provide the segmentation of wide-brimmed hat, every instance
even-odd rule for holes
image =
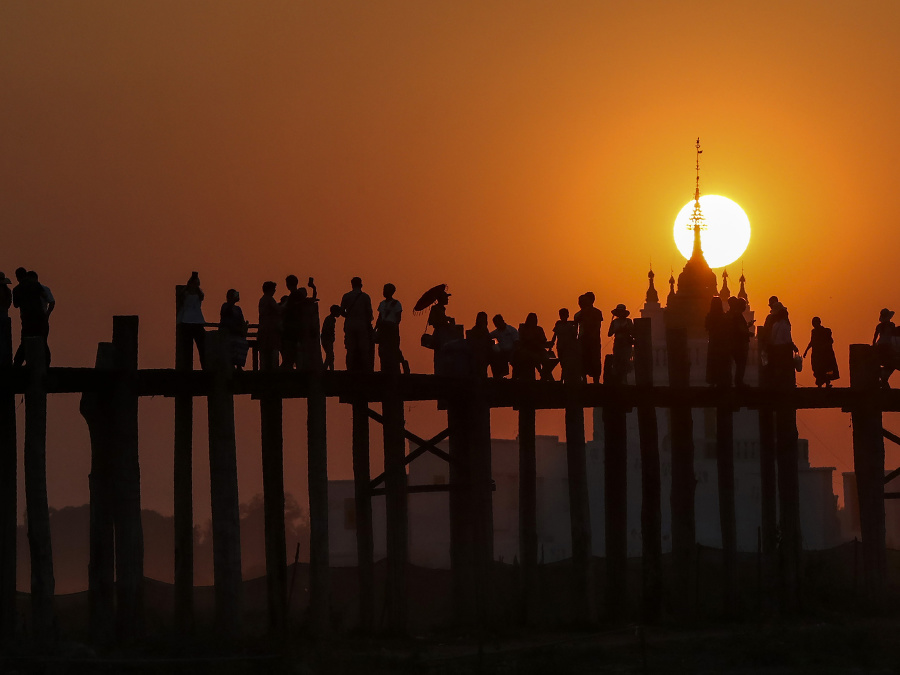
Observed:
[[[7,278],[5,274],[6,273],[0,272],[0,284],[7,284],[7,285],[12,283],[11,279]]]
[[[889,310],[888,308],[883,308],[880,312],[879,320],[882,321],[890,320],[894,316],[894,311]]]
[[[614,316],[621,317],[623,318],[629,316],[630,312],[631,311],[627,310],[624,304],[620,303],[610,312]]]

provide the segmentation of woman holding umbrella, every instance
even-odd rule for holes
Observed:
[[[434,350],[434,358],[437,372],[437,364],[440,349],[454,338],[451,327],[455,326],[455,320],[446,314],[446,309],[450,295],[447,291],[445,284],[440,284],[425,292],[414,306],[414,312],[420,313],[429,307],[426,330],[428,326],[432,327],[432,334],[425,333],[422,337],[421,345]]]

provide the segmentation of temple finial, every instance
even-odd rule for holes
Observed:
[[[694,199],[694,208],[689,220],[688,227],[694,231],[694,237],[692,258],[702,257],[700,235],[700,231],[706,229],[706,224],[700,206],[700,156],[702,153],[699,137],[696,142],[696,175]]]
[[[742,269],[740,279],[739,277],[740,287],[738,297],[748,302],[748,296],[745,288],[745,284],[746,280],[744,275],[743,264],[742,262]]]
[[[654,286],[654,279],[655,275],[651,268],[648,275],[649,284],[645,299],[645,304],[659,304],[659,300],[658,293]]]
[[[727,269],[724,269],[722,275],[722,287],[719,293],[720,298],[724,301],[727,301],[731,297],[731,293],[727,282],[728,276]]]

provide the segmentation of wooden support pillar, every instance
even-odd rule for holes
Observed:
[[[642,590],[641,617],[644,622],[653,622],[659,618],[662,596],[662,545],[661,522],[661,479],[656,408],[644,405],[637,408],[637,412],[640,440],[642,499],[641,521],[642,537]],[[634,320],[635,339],[634,358],[636,384],[640,387],[649,387],[653,385],[653,362],[651,320],[647,317]]]
[[[602,415],[604,430],[604,458],[605,524],[606,584],[607,616],[613,620],[620,620],[627,612],[627,472],[627,443],[626,410],[617,404],[603,407]],[[613,357],[609,354],[604,365],[605,373],[615,369]]]
[[[485,395],[483,382],[479,379],[475,384],[469,402],[468,428],[469,433],[472,498],[475,518],[473,522],[474,536],[476,609],[479,625],[483,628],[494,621],[494,590],[493,567],[494,557],[492,453],[491,436],[491,409]]]
[[[579,402],[573,401],[565,410],[565,416],[572,550],[572,605],[574,622],[585,625],[593,623],[595,619],[595,607],[593,583],[590,513],[586,466],[586,450],[584,424],[584,411]]]
[[[369,443],[369,427],[368,404],[364,399],[352,402],[352,455],[355,491],[355,510],[359,597],[359,630],[365,635],[371,634],[374,629],[375,606],[374,593],[375,582],[374,571],[374,547]]]
[[[208,396],[208,417],[211,507],[213,542],[216,628],[219,638],[227,642],[240,636],[243,606],[242,597],[240,523],[233,394],[231,388],[233,372],[227,352],[227,344],[220,333],[216,332],[206,336],[206,361],[213,378],[212,387]]]
[[[192,481],[193,475],[192,459],[193,423],[193,396],[189,393],[179,393],[174,396],[174,454],[173,458],[174,526],[174,599],[176,630],[182,635],[190,635],[193,631],[194,613],[193,596],[194,574],[193,538],[194,534]],[[186,333],[184,324],[176,322],[175,358],[175,369],[180,372],[189,372],[193,370],[193,341]],[[176,302],[181,292],[176,287]]]
[[[114,470],[115,452],[113,433],[114,397],[109,389],[101,392],[86,392],[81,395],[80,411],[88,426],[91,444],[91,469],[89,479],[90,505],[89,604],[89,619],[91,640],[95,645],[104,646],[112,643],[116,632],[115,597],[115,480]],[[96,367],[97,371],[112,371],[115,363],[113,343],[105,342],[98,345]]]
[[[879,387],[879,365],[874,348],[869,345],[855,344],[850,346],[850,366],[851,388],[859,393],[858,403],[851,411],[853,435],[854,468],[857,486],[862,546],[863,578],[867,602],[874,608],[883,607],[886,581],[886,544],[884,494],[884,448],[882,411],[876,397]]]
[[[781,542],[782,588],[784,607],[789,611],[795,611],[800,608],[801,540],[799,499],[798,437],[795,409],[779,408],[775,413],[777,472]]]
[[[736,572],[737,554],[735,500],[733,417],[731,406],[726,404],[717,408],[716,444],[717,464],[717,480],[723,561],[723,608],[726,616],[732,616],[736,608]]]
[[[448,400],[447,423],[450,431],[449,444],[449,453],[452,460],[449,466],[450,557],[451,561],[453,614],[456,623],[463,625],[472,623],[475,617],[473,532],[472,523],[474,516],[472,503],[470,446],[467,429],[468,424],[465,399],[458,397]]]
[[[310,392],[307,400],[308,480],[310,527],[310,565],[309,606],[310,630],[316,636],[322,637],[329,632],[330,591],[328,512],[327,437],[327,420],[326,399],[319,371],[310,374]]]
[[[538,567],[537,508],[536,430],[536,412],[534,408],[523,407],[518,410],[519,480],[519,559],[522,577],[521,596],[521,617],[524,624],[533,625],[538,617]]]
[[[117,622],[118,637],[125,642],[133,641],[143,634],[143,535],[141,517],[138,417],[138,397],[136,385],[138,362],[138,316],[114,316],[113,321],[113,354],[116,383],[114,389],[113,441],[114,445],[115,527]]]
[[[16,638],[16,568],[17,556],[16,541],[17,519],[17,449],[15,396],[12,392],[0,394],[0,644],[8,644]],[[11,320],[7,315],[0,319],[0,372],[5,379],[10,372],[12,361],[12,343]]]
[[[770,408],[759,408],[758,416],[760,463],[761,524],[760,528],[761,546],[763,554],[769,557],[773,556],[776,550],[777,540],[777,505],[775,433],[775,420],[774,411]],[[768,368],[759,363],[759,387],[764,388],[770,387],[770,381]]]
[[[408,509],[407,478],[405,460],[404,414],[403,401],[397,392],[396,380],[388,385],[388,392],[383,402],[383,423],[385,489],[386,511],[387,571],[386,596],[389,633],[395,635],[406,635],[408,628],[408,523]]]
[[[31,599],[32,621],[35,637],[38,641],[50,640],[55,621],[53,603],[55,584],[53,566],[46,475],[46,440],[47,398],[45,382],[46,370],[46,343],[43,337],[27,337],[22,340],[27,366],[29,371],[25,395],[25,420],[24,463],[27,521],[29,546],[31,559]]]
[[[687,612],[691,604],[691,589],[694,583],[694,574],[696,543],[695,518],[695,485],[693,427],[692,410],[687,406],[672,406],[670,413],[671,424],[670,435],[671,440],[672,482],[671,493],[673,578],[676,606]],[[669,382],[671,387],[688,387],[690,380],[690,361],[685,330],[669,328],[666,332]]]
[[[262,465],[264,498],[264,518],[268,623],[269,634],[279,640],[284,639],[287,622],[287,554],[285,534],[285,505],[283,455],[282,399],[277,396],[264,395],[260,397]]]

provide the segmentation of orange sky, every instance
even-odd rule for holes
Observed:
[[[481,308],[519,322],[532,310],[548,325],[557,309],[592,288],[605,312],[620,301],[634,308],[642,301],[651,259],[661,281],[684,263],[671,240],[671,222],[693,190],[694,138],[704,142],[703,191],[731,197],[746,209],[754,230],[744,261],[752,304],[760,314],[770,293],[778,294],[791,311],[797,343],[805,347],[811,315],[833,328],[846,385],[848,343],[869,341],[881,306],[897,307],[892,255],[900,246],[894,183],[900,96],[900,5],[894,2],[461,2],[133,1],[0,4],[0,214],[4,243],[0,266],[9,276],[18,264],[38,270],[59,301],[50,336],[55,365],[91,365],[98,341],[110,339],[112,314],[140,314],[142,367],[172,365],[173,287],[198,269],[207,294],[206,317],[213,319],[228,287],[241,289],[245,314],[253,320],[262,280],[314,275],[325,303],[336,301],[356,274],[373,294],[391,280],[408,309],[428,286],[447,282],[452,290],[451,313],[468,326]],[[77,397],[62,397],[50,407],[60,421],[50,437],[50,496],[58,506],[87,500],[88,434],[77,415]],[[171,512],[171,401],[145,401],[143,451],[144,505]],[[804,415],[800,434],[811,438],[814,462],[851,469],[848,417]],[[259,490],[258,427],[251,403],[241,403],[242,499]],[[302,482],[302,415],[287,422],[288,476]],[[414,369],[426,370],[430,355],[416,345],[425,319],[406,314],[403,336]],[[350,477],[347,451],[331,447],[334,477]],[[434,417],[412,409],[411,426],[422,436],[436,426]],[[494,435],[514,436],[513,417],[497,414]],[[205,479],[203,445],[196,454],[198,494]],[[547,414],[538,431],[559,432],[559,419]],[[900,463],[900,454],[888,447],[888,464]]]

